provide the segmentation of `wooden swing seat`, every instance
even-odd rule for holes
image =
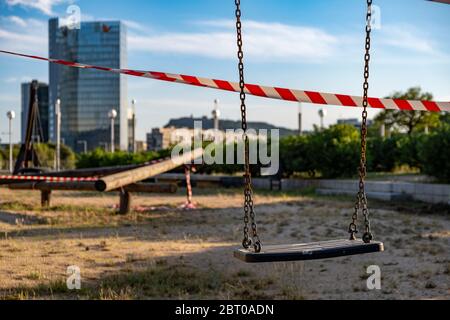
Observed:
[[[264,246],[259,254],[252,251],[244,249],[239,249],[234,251],[234,257],[248,263],[280,262],[287,261],[296,261],[309,260],[324,259],[363,254],[379,252],[385,251],[383,243],[374,241],[368,244],[365,243],[361,240],[334,240],[332,241],[327,241],[299,244],[284,245]]]

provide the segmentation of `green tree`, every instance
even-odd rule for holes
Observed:
[[[377,115],[374,122],[379,125],[384,123],[387,127],[395,130],[406,131],[409,136],[415,132],[424,132],[425,128],[434,129],[438,127],[440,123],[440,115],[436,113],[417,111],[386,110]],[[433,99],[433,94],[426,92],[422,92],[421,87],[413,87],[404,92],[396,92],[387,98],[395,99],[418,100],[429,101]]]
[[[425,140],[421,145],[419,154],[422,162],[424,172],[437,178],[442,181],[449,182],[450,180],[450,125],[444,123],[440,128],[425,138]]]
[[[311,146],[309,152],[315,169],[320,172],[324,178],[351,177],[357,172],[360,156],[360,135],[358,130],[354,127],[350,125],[335,125],[321,132],[314,133],[311,137]]]

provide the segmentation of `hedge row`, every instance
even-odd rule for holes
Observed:
[[[322,131],[317,131],[312,134],[304,136],[292,136],[281,139],[280,144],[280,176],[288,177],[297,174],[306,174],[312,177],[334,178],[351,177],[356,174],[360,158],[360,135],[358,130],[352,126],[346,125],[337,125]],[[444,181],[450,181],[450,125],[442,124],[440,128],[429,134],[396,134],[388,138],[374,137],[369,138],[367,144],[367,162],[369,172],[392,172],[398,167],[406,165],[412,168],[416,168],[425,173]],[[98,149],[90,153],[79,156],[77,163],[78,168],[96,167],[142,163],[157,158],[165,157],[171,154],[169,149],[161,152],[148,152],[136,154],[131,154],[124,152],[117,152],[113,154]],[[214,174],[212,173],[234,174],[242,171],[243,166],[239,164],[230,165],[222,164],[214,164],[197,168],[200,173]],[[261,165],[252,165],[252,172],[255,176],[259,175]],[[234,145],[234,159],[237,159],[238,146]],[[225,163],[226,155],[224,150],[223,162]],[[223,144],[218,147],[224,148]]]
[[[317,132],[309,136],[282,138],[280,151],[283,168],[283,174],[288,176],[297,173],[308,173],[312,176],[320,175],[325,178],[350,177],[354,175],[359,164],[360,136],[357,129],[343,125],[338,125],[321,132]],[[450,125],[444,124],[430,134],[397,134],[387,138],[376,137],[368,138],[367,147],[367,166],[369,172],[392,172],[397,168],[405,165],[419,170],[442,181],[450,181]]]

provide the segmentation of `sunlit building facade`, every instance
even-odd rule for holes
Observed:
[[[81,147],[80,141],[87,142],[88,149],[103,147],[110,142],[110,120],[107,113],[112,109],[116,109],[118,115],[115,121],[115,139],[117,146],[122,150],[128,150],[129,145],[128,132],[127,92],[126,76],[103,71],[73,68],[49,63],[49,109],[50,119],[49,123],[50,139],[55,140],[54,107],[57,99],[61,99],[61,135],[64,143],[77,150]],[[74,61],[82,63],[117,68],[127,68],[127,61],[126,26],[119,21],[82,22],[79,29],[72,29],[62,24],[58,18],[49,19],[49,54],[50,58]]]

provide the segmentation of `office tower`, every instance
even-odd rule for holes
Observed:
[[[86,141],[89,150],[100,147],[110,140],[110,120],[107,113],[114,108],[119,113],[115,122],[115,140],[118,147],[122,150],[128,150],[128,130],[127,89],[126,76],[97,70],[71,68],[50,63],[49,68],[50,85],[49,90],[50,140],[55,140],[54,115],[54,107],[57,99],[61,99],[61,135],[64,142],[75,150],[80,148],[80,141]],[[66,26],[57,18],[49,19],[49,54],[50,58],[74,61],[81,63],[116,68],[127,68],[126,40],[126,28],[120,21],[82,22],[79,29],[73,29]]]

